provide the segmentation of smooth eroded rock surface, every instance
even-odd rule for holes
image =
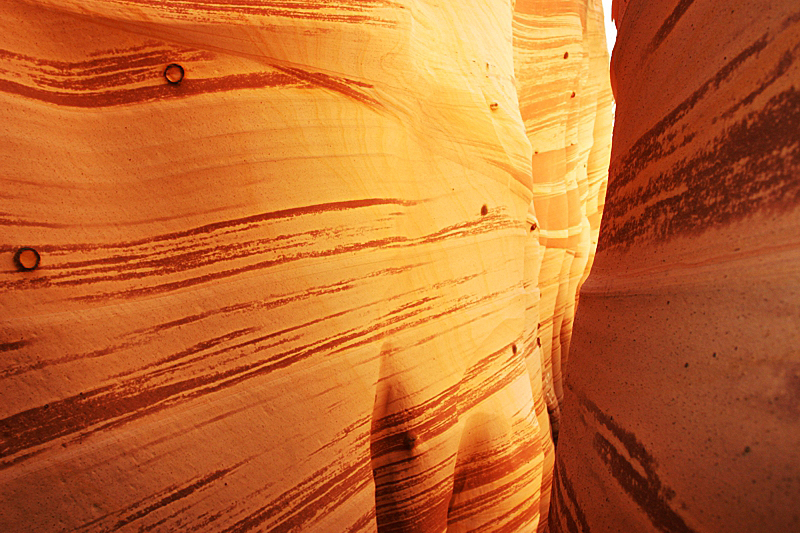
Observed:
[[[0,531],[404,532],[535,531],[545,527],[554,457],[545,399],[556,414],[563,358],[577,290],[590,260],[602,206],[607,159],[610,99],[599,3],[500,1],[199,2],[130,0],[11,0],[0,3],[1,227],[0,278]]]
[[[608,193],[597,259],[581,296],[566,382],[555,489],[554,532],[611,532],[740,533],[762,531],[789,533],[800,530],[800,268],[800,44],[800,7],[795,1],[747,2],[628,0],[615,3],[619,33],[611,64],[617,105]]]

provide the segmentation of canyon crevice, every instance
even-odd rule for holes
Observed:
[[[610,71],[601,0],[292,0],[6,0],[0,4],[0,155],[0,532],[301,532],[324,533],[591,532],[702,533],[800,530],[800,280],[798,232],[800,213],[800,12],[795,1],[615,0],[618,36]]]

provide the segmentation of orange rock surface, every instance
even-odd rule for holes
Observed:
[[[616,0],[618,35],[611,66],[617,109],[606,207],[595,266],[581,293],[566,382],[551,528],[552,532],[793,533],[800,529],[800,268],[800,5],[796,1],[754,2]]]
[[[1,214],[0,271],[0,531],[406,532],[535,531],[546,528],[554,459],[547,407],[556,418],[576,294],[591,262],[603,201],[610,132],[610,97],[600,3],[588,2],[469,0],[450,2],[361,0],[274,2],[107,0],[8,0],[0,3]]]
[[[330,1],[7,0],[0,3],[0,155],[0,503],[1,532],[470,532],[794,533],[800,529],[800,310],[797,228],[800,224],[800,12],[795,1],[615,0],[614,11],[620,35],[611,66],[617,109],[612,166],[608,183],[612,96],[599,0]]]
[[[536,282],[539,320],[537,329],[532,316],[529,320],[532,333],[528,338],[540,347],[542,395],[558,432],[559,405],[562,395],[562,361],[567,358],[577,291],[597,242],[597,233],[602,212],[599,208],[606,181],[610,146],[611,94],[607,70],[608,58],[603,28],[602,7],[599,2],[570,1],[557,4],[545,0],[516,1],[515,26],[515,54],[521,111],[532,147],[533,212],[538,219],[538,258],[531,268],[531,285]],[[549,507],[554,457],[552,441],[546,438],[544,449],[544,478],[540,509],[545,526]],[[544,406],[540,404],[539,422],[544,429],[550,425]]]

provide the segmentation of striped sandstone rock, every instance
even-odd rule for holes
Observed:
[[[536,531],[545,528],[554,456],[545,397],[556,410],[560,381],[550,352],[566,343],[577,286],[586,269],[602,197],[609,105],[599,3],[502,1],[342,0],[335,1],[11,0],[0,2],[0,113],[2,117],[0,218],[0,530],[11,532],[245,531],[362,532]]]

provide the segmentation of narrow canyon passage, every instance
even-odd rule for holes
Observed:
[[[0,532],[17,532],[590,533],[793,533],[800,530],[800,65],[800,9],[796,1],[616,0],[613,6],[618,36],[610,68],[601,0],[4,0],[0,10],[0,328]]]

